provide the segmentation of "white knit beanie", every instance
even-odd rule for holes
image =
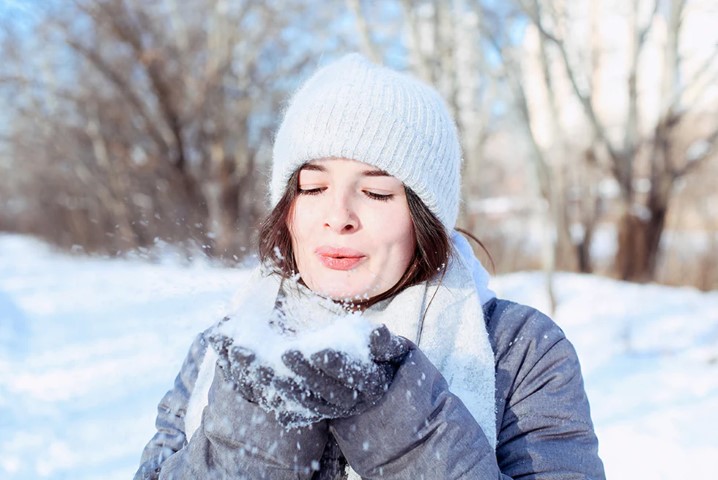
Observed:
[[[453,230],[458,215],[460,192],[461,149],[455,124],[445,104],[436,90],[412,77],[372,63],[358,54],[350,54],[318,70],[294,95],[289,104],[275,140],[273,152],[273,168],[270,188],[273,207],[283,195],[290,177],[302,165],[312,160],[335,157],[357,160],[374,166],[389,173],[409,187],[438,218],[449,233]]]

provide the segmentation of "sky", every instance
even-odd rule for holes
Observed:
[[[0,238],[0,477],[6,480],[45,479],[129,479],[137,468],[142,448],[153,434],[157,402],[170,387],[194,336],[224,316],[249,273],[246,269],[221,268],[201,259],[188,264],[170,250],[152,264],[143,258],[107,259],[63,254],[30,237],[2,234]],[[691,289],[631,284],[589,275],[557,274],[556,289],[559,304],[554,318],[575,346],[581,362],[607,477],[612,480],[705,478],[718,445],[718,293]],[[493,278],[491,286],[499,296],[547,310],[548,303],[541,272],[522,272]]]
[[[43,8],[52,3],[56,3],[56,0],[0,0],[0,19],[5,20],[22,23],[29,22],[38,17],[36,13],[38,9]]]

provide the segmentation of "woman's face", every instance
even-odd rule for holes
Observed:
[[[333,158],[312,161],[303,167],[299,174],[297,197],[288,218],[288,228],[291,234],[292,246],[299,274],[306,285],[314,291],[338,300],[347,299],[369,299],[387,291],[399,281],[412,259],[415,247],[415,236],[403,184],[399,180],[368,164],[343,158]]]

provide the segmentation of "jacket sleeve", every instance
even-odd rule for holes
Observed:
[[[326,422],[319,422],[304,427],[286,428],[279,422],[273,412],[266,412],[258,405],[243,398],[234,385],[226,380],[218,367],[209,391],[209,403],[203,411],[200,427],[192,436],[187,446],[166,460],[161,467],[160,480],[183,479],[245,479],[308,480],[319,467],[323,452],[328,439]]]
[[[477,479],[499,479],[499,471],[493,450],[481,428],[459,398],[449,391],[446,380],[419,349],[414,349],[401,364],[388,391],[377,405],[360,415],[330,422],[330,429],[351,466],[363,479],[392,480],[431,478],[476,480]]]
[[[208,346],[204,332],[197,335],[193,342],[174,383],[174,387],[165,394],[157,407],[158,413],[155,421],[157,432],[144,448],[141,458],[140,467],[134,476],[134,480],[155,480],[159,477],[160,467],[164,461],[187,444],[185,429],[185,417],[189,400],[197,379],[199,370]]]
[[[559,327],[549,318],[532,308],[500,300],[488,307],[487,327],[496,358],[497,416],[497,429],[498,433],[496,457],[503,479],[511,478],[553,480],[605,480],[603,466],[598,454],[598,443],[591,420],[589,405],[576,352]]]

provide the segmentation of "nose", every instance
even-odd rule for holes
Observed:
[[[324,228],[329,229],[337,233],[350,233],[357,230],[359,224],[359,220],[353,207],[350,200],[344,195],[336,194],[332,199],[327,207],[325,214]]]

